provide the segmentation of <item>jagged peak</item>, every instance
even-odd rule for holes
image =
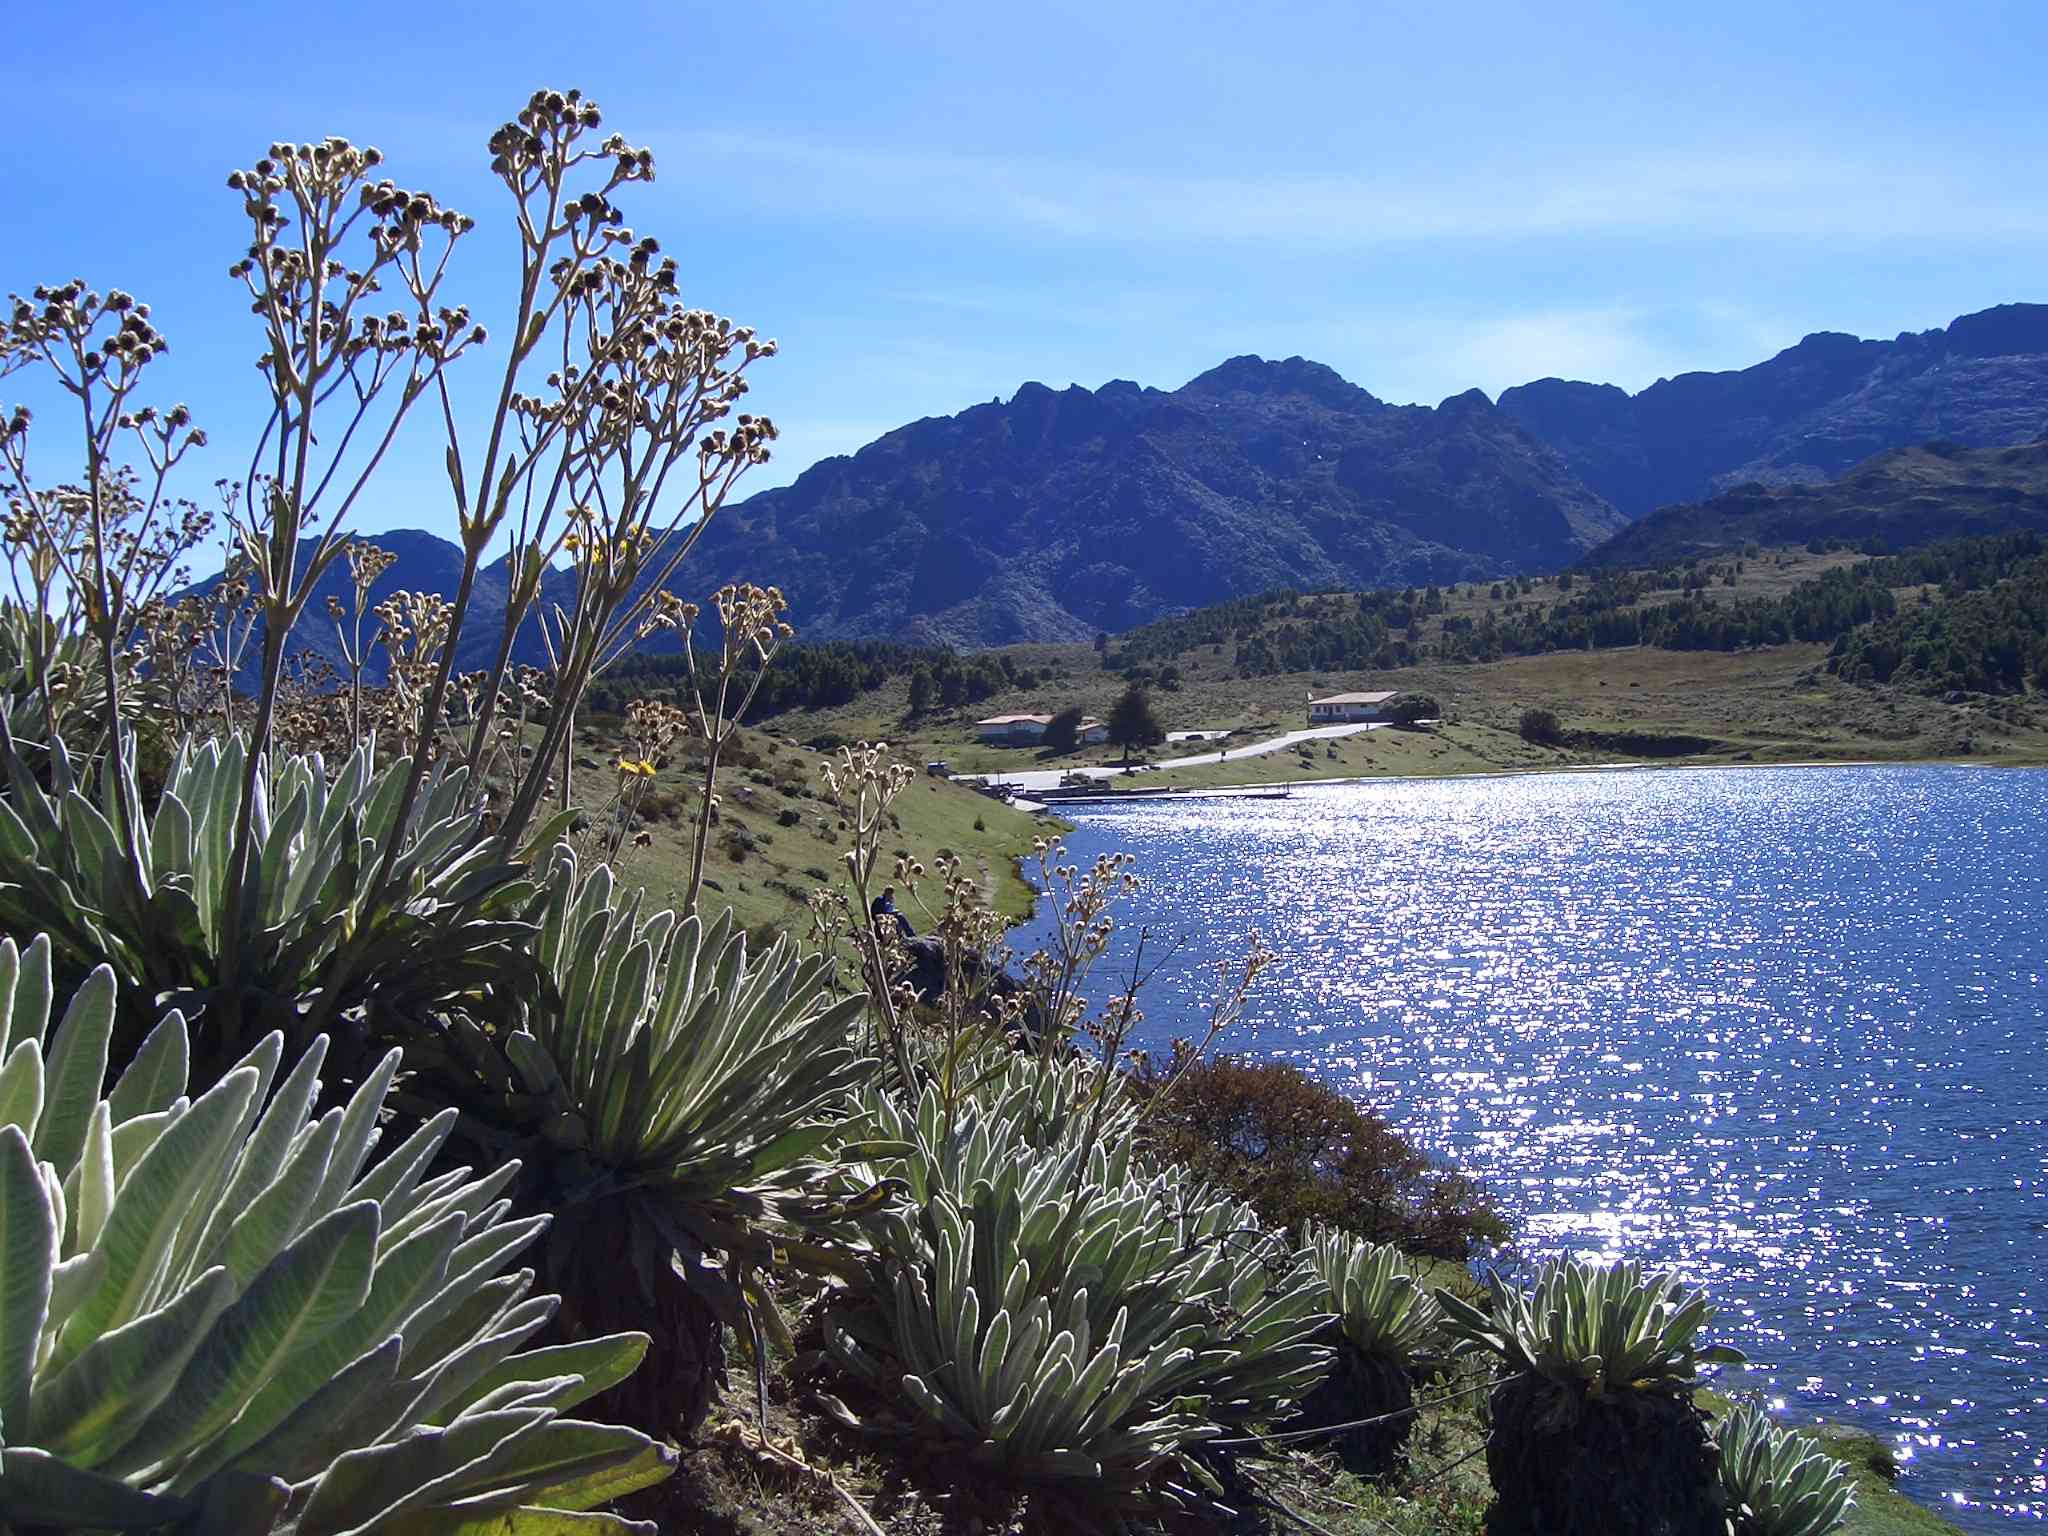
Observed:
[[[1563,395],[1584,395],[1602,399],[1626,401],[1631,398],[1629,391],[1619,385],[1566,378],[1550,375],[1502,390],[1497,404],[1505,405],[1511,401],[1535,398],[1552,398]]]
[[[1020,385],[1007,403],[1007,410],[1041,411],[1061,407],[1084,407],[1095,399],[1094,392],[1076,382],[1057,389],[1041,381],[1031,380]]]
[[[1866,345],[1880,345],[1884,343],[1872,343],[1850,333],[1837,331],[1818,331],[1804,335],[1797,344],[1777,354],[1773,361],[1798,354],[1812,355],[1819,354],[1841,355],[1851,352]]]
[[[1494,408],[1494,401],[1481,389],[1475,387],[1446,398],[1437,407],[1438,412],[1449,415],[1462,415],[1476,413],[1490,413]]]
[[[1231,358],[1197,376],[1181,388],[1180,394],[1212,397],[1230,394],[1301,394],[1335,405],[1379,404],[1372,394],[1347,380],[1327,365],[1298,355],[1273,361],[1251,353]]]

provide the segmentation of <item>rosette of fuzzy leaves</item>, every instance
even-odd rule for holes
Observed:
[[[548,1246],[549,1278],[563,1289],[569,1332],[606,1332],[635,1317],[657,1318],[655,1362],[612,1407],[645,1425],[692,1427],[703,1417],[720,1360],[719,1326],[779,1325],[773,1308],[747,1305],[756,1271],[783,1258],[829,1260],[808,1237],[831,1229],[845,1189],[828,1152],[846,1134],[848,1109],[874,1069],[850,1045],[850,1031],[865,999],[835,994],[829,958],[802,955],[785,939],[754,956],[730,912],[710,922],[664,910],[642,915],[642,894],[622,895],[603,864],[585,873],[566,846],[557,851],[539,915],[538,958],[551,984],[504,1043],[504,1067],[495,1081],[479,1076],[462,1091],[474,1132],[492,1156],[517,1154],[529,1165],[525,1199],[558,1215]]]
[[[1744,1402],[1731,1408],[1715,1426],[1721,1488],[1735,1536],[1826,1536],[1842,1527],[1853,1504],[1853,1479],[1845,1464],[1824,1452],[1808,1438],[1774,1425],[1758,1405]]]
[[[1086,1066],[1019,1062],[949,1112],[933,1087],[910,1114],[878,1095],[868,1104],[877,1137],[904,1149],[874,1171],[903,1180],[910,1198],[866,1218],[875,1253],[865,1283],[827,1325],[832,1356],[894,1408],[875,1414],[872,1426],[950,1440],[967,1462],[1019,1484],[1052,1485],[1072,1506],[1109,1522],[1160,1504],[1198,1504],[1220,1490],[1191,1452],[1230,1426],[1270,1416],[1311,1388],[1330,1362],[1313,1337],[1327,1322],[1316,1278],[1279,1234],[1263,1231],[1249,1207],[1210,1195],[1133,1161],[1133,1114],[1112,1099],[1098,1118],[1091,1104],[1099,1081]]]
[[[1368,1476],[1389,1471],[1414,1422],[1413,1405],[1416,1385],[1448,1355],[1449,1342],[1442,1332],[1442,1309],[1415,1276],[1407,1259],[1393,1246],[1374,1243],[1334,1229],[1310,1233],[1309,1259],[1324,1287],[1322,1304],[1336,1314],[1336,1361],[1329,1376],[1303,1401],[1301,1423],[1306,1428],[1347,1427],[1339,1444],[1352,1465]]]
[[[378,768],[374,740],[361,744],[333,773],[319,755],[271,754],[255,778],[252,852],[237,930],[228,871],[248,760],[240,737],[186,744],[176,753],[155,810],[136,825],[132,854],[119,833],[114,786],[107,774],[89,795],[61,741],[51,745],[49,788],[9,751],[10,795],[0,803],[0,931],[21,939],[47,932],[61,987],[74,986],[102,960],[121,978],[120,1061],[166,1006],[194,1016],[204,1064],[219,1069],[268,1028],[281,1028],[298,1051],[323,1020],[348,1024],[348,1039],[407,1041],[450,1006],[516,997],[530,973],[530,928],[519,915],[535,893],[522,865],[505,863],[484,840],[481,802],[461,769],[430,774],[409,813],[388,881],[373,878],[399,816],[410,760],[402,756]],[[212,1017],[229,950],[236,952],[237,1039],[224,1038]],[[127,803],[143,803],[129,753]]]
[[[1712,1311],[1704,1295],[1631,1262],[1602,1267],[1556,1260],[1540,1269],[1533,1291],[1524,1293],[1491,1278],[1486,1311],[1442,1290],[1436,1296],[1463,1351],[1490,1358],[1496,1367],[1486,1459],[1496,1495],[1488,1529],[1500,1536],[1725,1536],[1725,1514],[1718,1489],[1713,1444],[1694,1396],[1702,1364],[1741,1362],[1738,1351],[1699,1342]]]
[[[0,602],[0,709],[10,739],[39,754],[55,728],[58,735],[74,731],[87,738],[104,728],[106,675],[89,637],[57,618],[27,610],[19,602]],[[123,715],[134,714],[132,687],[123,696]]]
[[[1698,1336],[1714,1314],[1704,1293],[1686,1288],[1670,1273],[1646,1273],[1639,1263],[1626,1262],[1604,1267],[1563,1259],[1544,1264],[1531,1291],[1523,1292],[1489,1277],[1490,1311],[1483,1311],[1445,1290],[1437,1293],[1448,1331],[1467,1349],[1491,1354],[1505,1371],[1550,1383],[1571,1397],[1607,1398],[1626,1391],[1682,1395],[1698,1387],[1701,1364],[1740,1364],[1745,1357],[1730,1347],[1702,1345]]]
[[[1417,1279],[1407,1259],[1393,1246],[1373,1243],[1334,1229],[1311,1234],[1309,1246],[1311,1261],[1327,1291],[1326,1305],[1336,1313],[1347,1346],[1363,1358],[1383,1361],[1395,1369],[1408,1373],[1427,1369],[1445,1351],[1448,1342],[1442,1331],[1443,1309]]]
[[[645,1349],[645,1336],[624,1335],[562,1350],[523,1348],[554,1312],[554,1297],[531,1297],[532,1271],[506,1271],[546,1220],[510,1221],[500,1192],[516,1172],[424,1174],[455,1119],[443,1114],[373,1164],[378,1118],[398,1057],[387,1056],[346,1105],[316,1116],[323,1039],[279,1079],[283,1039],[273,1032],[205,1094],[185,1096],[189,1042],[181,1016],[169,1013],[105,1097],[100,1092],[114,1016],[114,976],[105,966],[88,976],[52,1035],[50,945],[38,939],[26,952],[0,941],[0,1439],[0,1522],[70,1530],[409,1536],[541,1528],[666,1476],[669,1454],[632,1430],[570,1419],[568,1409],[629,1373]],[[577,1530],[652,1530],[590,1513]]]

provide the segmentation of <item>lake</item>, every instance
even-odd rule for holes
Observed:
[[[1073,809],[1072,856],[1132,851],[1147,887],[1123,912],[1120,944],[1144,927],[1184,945],[1146,1000],[1145,1046],[1196,1032],[1216,966],[1255,925],[1278,954],[1231,1048],[1296,1063],[1379,1108],[1433,1153],[1486,1182],[1510,1212],[1521,1253],[1640,1257],[1706,1285],[1721,1309],[1711,1336],[1745,1349],[1753,1364],[1723,1384],[1758,1388],[1792,1420],[1831,1417],[1893,1436],[1909,1469],[1901,1487],[1969,1529],[1989,1531],[2048,1515],[2040,1290],[2048,1289],[2048,990],[2048,772],[1919,767],[1672,770],[1299,787],[1290,798]]]

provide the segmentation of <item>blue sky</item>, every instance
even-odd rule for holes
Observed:
[[[191,402],[227,475],[255,412],[254,326],[226,273],[241,234],[223,175],[277,139],[339,134],[383,148],[393,175],[477,216],[459,289],[487,322],[503,309],[506,212],[484,170],[486,137],[537,85],[582,86],[628,138],[656,149],[661,177],[626,206],[681,262],[686,297],[781,339],[752,396],[785,433],[768,485],[905,421],[1013,393],[1022,380],[1096,385],[1118,376],[1170,388],[1234,353],[1315,356],[1387,400],[1425,402],[1556,373],[1640,387],[1676,371],[1748,365],[1820,328],[1889,337],[2002,301],[2047,298],[2048,216],[2038,173],[2048,158],[2048,7],[2037,4],[1501,4],[951,4],[706,6],[371,5],[312,13],[223,3],[76,6],[17,0],[6,29],[13,88],[1,145],[0,289],[76,274],[147,297],[172,344],[155,393]],[[361,525],[449,527],[437,445],[422,417]]]

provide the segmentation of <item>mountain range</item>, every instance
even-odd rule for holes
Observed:
[[[1842,333],[1816,333],[1766,361],[1741,371],[1687,374],[1653,384],[1636,395],[1605,385],[1546,379],[1504,391],[1498,408],[1558,452],[1585,484],[1630,518],[1749,482],[1778,485],[1826,480],[1881,451],[1940,439],[1968,446],[2008,446],[2048,435],[2048,305],[2008,304],[1961,317],[1942,329],[1902,334],[1890,341],[1864,340]]]
[[[1780,545],[1830,541],[1890,553],[1937,540],[2025,530],[2048,534],[2048,439],[2006,447],[1968,448],[1945,441],[1881,452],[1831,481],[1775,486],[1752,482],[1703,501],[1663,507],[1640,519],[1586,556],[1584,566],[1619,570],[1659,566],[1740,552],[1748,544]]]
[[[1725,492],[1749,497],[1830,480],[1876,454],[1935,441],[1961,448],[2011,447],[2048,436],[2048,306],[2010,304],[1885,342],[1819,332],[1752,368],[1663,379],[1633,395],[1615,386],[1548,378],[1506,390],[1496,402],[1474,389],[1433,407],[1388,405],[1317,361],[1236,356],[1170,392],[1117,379],[1094,390],[1026,383],[1011,397],[909,424],[722,511],[678,575],[677,590],[698,599],[728,580],[775,582],[791,598],[791,620],[808,639],[882,637],[966,646],[1079,639],[1258,590],[1356,588],[1476,579],[1580,563],[1619,535],[1615,550],[1633,549],[1631,523],[1661,508],[1657,547],[1685,540],[1671,531]],[[456,552],[427,533],[365,535],[401,557],[374,592],[449,589]],[[495,640],[495,624],[463,636],[464,665],[480,664]],[[1891,529],[1913,514],[1908,496],[1895,498]]]

